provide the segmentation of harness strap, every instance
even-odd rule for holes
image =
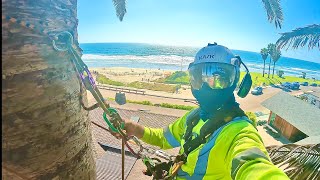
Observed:
[[[200,114],[199,108],[194,110],[194,111],[191,116],[187,116],[187,125],[186,132],[184,137],[185,141],[185,144],[183,145],[184,151],[183,156],[182,154],[183,161],[186,161],[189,154],[190,153],[202,144],[206,143],[209,137],[219,128],[227,123],[231,120],[236,117],[239,117],[246,116],[243,110],[237,106],[234,106],[234,107],[230,109],[226,112],[227,111],[218,111],[216,115],[213,120],[208,120],[203,126],[200,130],[200,134],[192,140],[192,131],[195,126],[196,126],[200,119],[199,112]]]

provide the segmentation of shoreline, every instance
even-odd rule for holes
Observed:
[[[108,78],[117,81],[125,83],[130,83],[135,81],[144,82],[151,82],[155,80],[160,78],[164,78],[171,75],[173,73],[177,70],[173,70],[150,68],[139,68],[117,67],[98,67],[96,68],[88,68],[92,72],[97,72],[104,75]],[[283,78],[280,78],[276,73],[272,79],[272,73],[270,74],[270,78],[267,78],[267,74],[265,74],[265,77],[262,77],[262,72],[250,72],[252,77],[253,85],[252,87],[259,86],[263,86],[263,82],[269,81],[276,85],[276,84],[280,84],[286,82],[308,82],[309,84],[314,83],[320,85],[320,80],[309,78],[304,79],[299,77],[283,75]],[[241,70],[240,81],[245,73],[245,72]],[[188,71],[183,70],[184,73]],[[266,84],[267,86],[270,84]]]

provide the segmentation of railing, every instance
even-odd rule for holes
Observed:
[[[145,92],[144,90],[135,89],[120,87],[105,85],[97,85],[98,88],[110,90],[124,92],[133,92],[138,94],[139,93],[143,94],[144,96]]]

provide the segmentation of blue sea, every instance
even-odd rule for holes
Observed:
[[[89,68],[100,67],[118,67],[141,68],[153,69],[172,70],[187,70],[189,62],[192,62],[196,52],[201,48],[191,47],[170,46],[134,43],[83,43],[79,45],[83,51],[83,55],[82,58]],[[308,78],[313,78],[320,79],[320,64],[303,60],[285,57],[281,57],[276,64],[275,72],[278,70],[283,70],[285,74],[283,75],[297,76],[295,77],[301,76],[302,72],[306,72]],[[263,62],[260,53],[238,50],[232,50],[234,54],[240,55],[240,56],[251,72],[261,72],[262,74]],[[268,70],[269,57],[266,61],[266,69]],[[271,73],[272,71],[272,65],[271,67]]]

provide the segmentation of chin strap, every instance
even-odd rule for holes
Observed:
[[[224,104],[220,106],[220,107],[216,109],[211,111],[212,112],[207,112],[203,107],[202,109],[200,105],[200,115],[199,113],[200,118],[204,120],[211,119],[216,115],[214,114],[216,114],[222,110],[229,109],[231,109],[235,107],[239,107],[239,105],[235,100],[235,98],[233,94],[228,101]]]

